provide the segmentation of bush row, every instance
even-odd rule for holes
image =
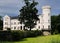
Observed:
[[[31,37],[35,37],[43,34],[42,33],[42,32],[37,30],[35,31],[21,31],[17,30],[19,31],[0,31],[0,41],[19,41],[23,39],[24,38]]]

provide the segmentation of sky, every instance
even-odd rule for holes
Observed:
[[[0,0],[0,16],[4,16],[7,15],[12,16],[16,16],[20,14],[19,10],[24,6],[24,1],[22,0]],[[34,0],[39,3],[37,6],[36,6],[38,10],[38,14],[42,14],[42,8],[41,10],[42,6],[48,5],[51,6],[51,15],[56,15],[60,14],[60,0]]]

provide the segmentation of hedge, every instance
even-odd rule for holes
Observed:
[[[31,37],[35,37],[43,34],[42,33],[42,32],[38,30],[32,31],[22,31],[19,30],[15,31],[0,31],[0,41],[19,41],[23,39],[24,38]]]

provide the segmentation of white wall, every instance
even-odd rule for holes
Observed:
[[[50,25],[51,27],[51,16],[50,12],[51,14],[50,9],[51,9],[50,6],[43,6],[42,9],[42,14],[38,16],[39,20],[38,22],[37,20],[37,25],[35,25],[35,27],[31,30],[38,30],[36,29],[40,30],[45,29],[49,29],[48,26]],[[12,19],[7,15],[6,14],[3,18],[3,30],[6,30],[6,28],[4,27],[11,28],[11,30],[21,30],[21,25],[22,27],[22,31],[24,28],[23,29],[24,25],[25,24],[20,24],[19,20],[17,19]],[[7,24],[4,23],[7,22]],[[13,28],[17,27],[16,28],[16,29]],[[40,24],[39,22],[40,20]],[[39,27],[40,25],[40,29]]]

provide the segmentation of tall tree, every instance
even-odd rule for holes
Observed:
[[[20,22],[25,24],[25,28],[26,27],[30,28],[30,30],[36,25],[36,21],[39,20],[37,16],[38,11],[36,7],[36,5],[39,3],[34,1],[34,0],[33,1],[29,0],[24,0],[25,4],[25,7],[24,5],[20,11],[19,9],[20,13],[19,18]]]

